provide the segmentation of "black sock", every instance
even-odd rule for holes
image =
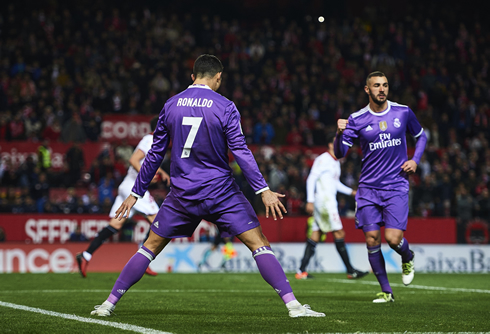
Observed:
[[[300,270],[301,272],[305,272],[311,258],[315,253],[315,251],[317,243],[311,239],[307,239],[305,251],[304,256],[301,262]]]
[[[118,230],[109,225],[102,229],[93,240],[86,251],[87,252],[91,254],[93,254],[102,244],[102,243],[114,234],[118,232]]]
[[[340,239],[335,239],[335,243],[337,250],[343,261],[348,273],[353,273],[354,269],[351,264],[349,258],[345,245],[344,239]]]

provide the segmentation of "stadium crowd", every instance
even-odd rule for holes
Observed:
[[[390,82],[390,100],[411,106],[429,137],[427,149],[415,175],[411,178],[410,215],[427,217],[457,217],[463,222],[479,217],[490,222],[490,121],[490,31],[488,25],[477,21],[456,21],[445,12],[414,11],[397,21],[371,6],[363,16],[327,20],[321,23],[310,17],[292,20],[281,17],[252,21],[222,17],[218,15],[173,13],[145,8],[124,12],[115,7],[76,8],[51,2],[50,7],[24,12],[19,4],[10,4],[0,15],[0,141],[32,141],[49,148],[49,142],[75,143],[66,154],[66,168],[56,173],[41,159],[28,159],[21,167],[3,159],[0,166],[0,211],[9,212],[107,212],[115,189],[127,170],[127,154],[133,148],[120,143],[103,152],[85,168],[80,143],[100,140],[101,124],[105,114],[158,114],[166,99],[190,85],[193,60],[201,53],[216,54],[225,65],[224,82],[219,92],[235,102],[242,115],[242,127],[248,143],[257,147],[255,153],[260,169],[273,190],[285,193],[289,214],[304,214],[305,183],[314,155],[307,153],[309,148],[325,145],[326,134],[335,130],[336,120],[358,110],[368,104],[364,88],[366,75],[376,69],[385,72]],[[360,156],[354,148],[342,164],[342,182],[355,189],[360,169]],[[56,203],[48,199],[50,187],[86,187],[86,194],[78,196],[70,189],[69,198]],[[340,197],[340,214],[352,214],[352,199]],[[254,198],[235,165],[233,169],[250,200]],[[281,147],[289,147],[286,153],[281,153]]]

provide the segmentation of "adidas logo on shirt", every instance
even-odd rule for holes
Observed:
[[[373,130],[373,129],[369,124],[367,128],[366,127],[366,132]]]
[[[155,221],[154,224],[155,227],[158,228],[159,228],[159,222],[157,221]]]

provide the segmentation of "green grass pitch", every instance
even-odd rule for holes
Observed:
[[[313,280],[297,281],[292,274],[288,274],[294,293],[300,302],[310,304],[314,310],[326,313],[326,318],[289,318],[285,307],[280,299],[258,273],[236,274],[221,273],[205,274],[161,274],[156,277],[145,276],[128,292],[117,305],[114,316],[107,318],[89,316],[94,305],[102,303],[107,297],[118,274],[89,273],[85,280],[77,274],[0,274],[0,333],[127,333],[131,331],[145,333],[335,333],[472,332],[490,332],[490,274],[417,274],[411,286],[403,287],[400,274],[389,275],[396,301],[389,304],[373,304],[372,300],[380,289],[373,273],[358,281],[348,280],[344,274],[316,274]]]

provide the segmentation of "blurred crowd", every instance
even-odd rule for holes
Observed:
[[[415,176],[411,178],[410,214],[417,216],[459,217],[462,222],[478,217],[490,221],[489,177],[490,173],[489,121],[490,113],[490,30],[485,21],[456,21],[444,11],[436,12],[413,10],[397,20],[374,7],[368,7],[363,17],[327,18],[322,24],[312,17],[289,19],[281,16],[249,21],[206,14],[173,13],[145,8],[124,12],[115,7],[77,8],[50,2],[51,6],[27,11],[17,5],[10,4],[0,15],[0,141],[26,140],[41,143],[45,140],[68,142],[99,141],[103,114],[158,114],[166,99],[189,86],[194,58],[203,53],[213,53],[222,60],[225,68],[223,84],[219,92],[235,102],[242,115],[242,127],[248,143],[258,145],[255,154],[260,168],[273,190],[286,193],[288,210],[292,214],[304,214],[305,183],[314,154],[307,154],[308,147],[325,146],[325,134],[335,130],[336,120],[364,107],[368,100],[363,88],[367,74],[375,70],[384,71],[390,82],[390,100],[410,106],[422,124],[428,137],[428,146]],[[52,176],[31,160],[18,169],[9,168],[8,162],[1,162],[2,187],[21,187],[21,195],[2,194],[4,207],[13,212],[49,209],[32,204],[46,195],[46,188],[58,186],[79,186],[86,183],[98,188],[105,182],[114,189],[124,174],[127,158],[113,146],[110,153],[89,164],[89,177],[85,183],[81,170],[74,181],[70,173]],[[342,182],[356,188],[361,164],[358,148],[354,147],[342,166]],[[340,197],[341,214],[352,215],[353,199]],[[237,167],[233,165],[235,174],[246,194],[251,194]],[[88,195],[81,202],[103,208],[103,203]],[[279,147],[293,148],[284,153]],[[71,158],[74,166],[81,160]],[[414,141],[409,140],[410,151]]]

